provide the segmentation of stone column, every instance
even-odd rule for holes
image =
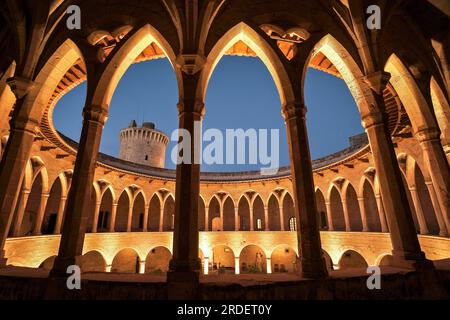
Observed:
[[[62,220],[63,220],[66,203],[67,197],[63,196],[60,201],[57,214],[57,218],[55,226],[54,234],[60,234],[61,232]]]
[[[382,199],[387,218],[393,250],[392,251],[394,265],[410,268],[419,268],[423,266],[432,268],[431,262],[427,261],[424,254],[421,250],[413,219],[409,205],[407,195],[402,180],[401,173],[387,124],[387,116],[384,111],[385,109],[383,97],[383,91],[390,77],[389,73],[377,72],[364,77],[363,81],[371,88],[367,91],[367,96],[374,99],[371,112],[362,116],[362,122],[368,137],[379,182]]]
[[[331,205],[330,201],[326,201],[325,203],[326,209],[327,218],[328,226],[328,231],[334,231],[334,227],[331,210]]]
[[[105,272],[106,272],[110,273],[112,269],[112,265],[108,264],[110,265],[106,265],[105,268]]]
[[[386,218],[382,201],[381,196],[382,195],[378,194],[376,196],[375,194],[376,201],[380,219],[382,232],[389,232],[387,224]]]
[[[421,146],[425,163],[431,178],[442,215],[448,230],[450,230],[450,171],[449,166],[440,142],[440,133],[438,129],[434,128],[430,128],[430,129],[417,132],[416,136]]]
[[[42,194],[38,212],[37,215],[33,232],[34,237],[42,234],[41,230],[42,228],[43,219],[45,214],[46,206],[49,198],[49,194]]]
[[[148,203],[146,206],[145,204],[144,210],[143,223],[143,227],[142,231],[145,232],[149,231],[148,230],[148,222],[149,206],[150,206]]]
[[[96,202],[94,210],[94,213],[92,227],[92,233],[96,233],[97,231],[99,215],[101,204],[101,202]]]
[[[442,236],[448,236],[450,233],[450,228],[447,228],[439,205],[434,187],[432,182],[428,180],[429,181],[425,181],[431,200],[437,220],[439,227],[439,235]]]
[[[264,207],[264,220],[265,226],[264,230],[267,231],[269,231],[269,208],[266,204]]]
[[[290,154],[291,172],[293,188],[294,208],[296,220],[298,225],[297,229],[298,247],[301,253],[301,276],[307,278],[322,278],[327,276],[327,272],[321,246],[320,233],[317,218],[317,211],[312,168],[306,124],[306,106],[299,104],[288,104],[283,106],[283,115],[286,123],[288,142]]]
[[[109,232],[115,232],[115,224],[117,213],[118,203],[113,203],[112,205],[111,218],[109,222],[109,224],[108,228]]]
[[[235,274],[240,274],[240,264],[239,257],[235,257]]]
[[[271,259],[272,258],[268,257],[266,259],[266,270],[267,272],[265,273],[270,274],[272,273]]]
[[[280,229],[281,231],[285,231],[284,216],[284,207],[281,205],[279,205],[280,219]]]
[[[209,231],[209,206],[205,206],[205,231]]]
[[[361,217],[363,229],[363,230],[361,231],[366,232],[370,231],[370,227],[369,229],[367,218],[365,206],[365,201],[363,197],[358,197],[358,201]]]
[[[139,274],[145,274],[145,267],[146,261],[144,260],[139,259]]]
[[[187,75],[183,72],[185,94],[190,94],[178,103],[179,117],[179,127],[183,136],[180,140],[184,141],[183,146],[183,155],[176,167],[175,208],[175,225],[173,237],[173,256],[170,262],[167,276],[169,299],[192,299],[198,296],[199,273],[202,265],[198,256],[199,244],[198,219],[198,200],[200,196],[200,185],[201,125],[204,109],[204,104],[193,97],[197,85],[199,73],[192,75]]]
[[[239,207],[237,206],[234,207],[235,215],[234,213],[235,221],[235,231],[239,231],[240,228],[239,223]]]
[[[30,156],[31,148],[39,126],[39,120],[30,118],[28,113],[29,105],[33,101],[28,101],[26,96],[34,88],[34,82],[24,78],[19,77],[15,77],[7,81],[16,97],[16,103],[10,123],[10,134],[0,164],[0,267],[6,266],[6,261],[4,249],[5,242],[9,232],[22,182],[26,166]]]
[[[221,201],[219,205],[219,207],[220,213],[219,211],[220,217],[220,231],[224,231],[224,205],[222,201]]]
[[[249,213],[250,227],[250,231],[254,231],[254,223],[253,218],[254,220],[253,207],[253,203],[250,207],[249,205]]]
[[[430,233],[429,232],[424,215],[422,206],[417,192],[416,187],[413,187],[409,188],[412,198],[415,209],[416,214],[419,226],[420,234],[421,234],[425,235]]]
[[[160,209],[160,213],[159,228],[159,232],[162,232],[163,231],[164,223],[164,206],[161,206]]]
[[[30,190],[23,189],[21,193],[20,201],[19,201],[13,232],[13,236],[16,237],[20,236],[20,233],[24,215],[26,208],[28,200],[30,194]]]
[[[341,200],[342,204],[344,216],[345,225],[345,229],[347,232],[351,231],[351,227],[349,215],[347,204],[347,201],[343,199]]]
[[[95,166],[103,128],[105,122],[107,118],[107,106],[86,105],[83,111],[84,120],[71,185],[67,202],[66,216],[64,220],[58,255],[55,260],[54,266],[50,273],[51,276],[60,277],[67,277],[66,270],[69,265],[81,265],[84,239],[87,224],[89,207],[95,170]]]
[[[209,257],[204,257],[203,273],[206,275],[208,275],[209,271]]]
[[[129,209],[128,207],[127,224],[127,232],[131,232],[132,227],[133,209],[134,203],[134,199],[132,203],[130,200]]]

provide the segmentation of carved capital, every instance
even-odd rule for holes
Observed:
[[[195,74],[201,70],[204,66],[206,61],[206,59],[203,55],[195,54],[182,54],[178,55],[175,62],[178,67],[185,73],[189,75],[191,75]]]
[[[389,73],[382,71],[378,71],[373,73],[372,73],[362,77],[362,80],[376,93],[381,95],[386,87],[391,77],[390,73]]]
[[[369,113],[362,116],[362,125],[365,129],[369,129],[369,128],[374,126],[383,125],[383,114],[380,112],[372,112],[374,113]]]
[[[35,82],[26,78],[25,78],[17,76],[7,79],[7,83],[16,97],[16,99],[21,99],[29,93],[31,89],[35,86]]]
[[[282,115],[285,121],[287,121],[294,118],[303,118],[304,120],[307,110],[307,109],[306,105],[302,104],[292,103],[286,103],[282,108]]]
[[[415,135],[417,139],[420,143],[430,141],[440,141],[440,132],[438,128],[430,128],[426,129],[423,129],[418,131]]]
[[[36,119],[28,118],[20,116],[16,116],[18,117],[11,118],[10,123],[11,130],[16,130],[23,131],[36,135],[39,130],[38,128],[39,128],[40,123]]]
[[[107,107],[95,105],[87,105],[89,106],[85,106],[83,110],[83,114],[84,120],[98,122],[103,125],[106,121],[108,117],[108,111]]]
[[[202,101],[198,100],[195,100],[191,101],[180,102],[177,104],[177,108],[180,116],[185,113],[187,112],[191,112],[195,114],[198,114],[198,116],[203,117],[205,112],[205,105]]]

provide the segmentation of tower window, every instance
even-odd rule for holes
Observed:
[[[297,218],[293,217],[289,219],[289,227],[290,231],[296,231],[297,228],[296,223],[296,219]]]
[[[148,155],[145,155],[145,160],[148,160]]]
[[[257,230],[261,230],[262,228],[262,220],[261,219],[257,219]]]

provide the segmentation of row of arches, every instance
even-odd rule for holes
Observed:
[[[136,186],[125,188],[118,198],[110,184],[102,180],[94,183],[90,204],[87,232],[173,231],[175,202],[173,194],[165,189],[157,190],[148,202],[144,191]],[[293,198],[287,190],[274,190],[266,201],[257,193],[253,191],[246,192],[236,201],[226,192],[216,193],[207,203],[199,196],[199,231],[275,231],[296,230]],[[322,230],[339,231],[361,231],[388,232],[388,227],[378,183],[373,169],[369,168],[361,179],[358,189],[347,179],[339,177],[335,178],[325,194],[320,188],[316,186],[316,200],[319,225]],[[44,164],[38,157],[33,157],[30,161],[16,209],[13,227],[9,234],[13,236],[22,236],[59,233],[64,217],[65,204],[70,184],[70,170],[58,175],[50,188],[48,181],[48,174]],[[399,163],[402,170],[402,175],[417,232],[421,234],[445,234],[445,222],[439,220],[439,207],[433,184],[425,178],[417,162],[410,156],[399,154]]]
[[[230,274],[251,274],[280,273],[293,274],[298,273],[300,267],[296,251],[288,245],[278,245],[268,257],[264,250],[258,245],[252,244],[246,246],[236,255],[232,248],[225,245],[218,245],[211,249],[209,257],[205,256],[201,249],[199,249],[199,257],[201,261],[203,274],[215,275]],[[141,258],[134,248],[125,248],[116,253],[110,265],[100,251],[89,251],[83,255],[80,268],[83,273],[98,272],[125,273],[130,274],[143,274],[164,275],[169,269],[169,263],[172,258],[171,250],[163,246],[157,246],[150,250],[145,259]],[[335,265],[327,252],[323,252],[327,267],[330,271],[363,268],[367,268],[368,264],[363,256],[355,250],[348,249],[343,253]],[[56,256],[50,256],[41,263],[39,267],[46,270],[51,270]],[[391,255],[387,254],[380,257],[377,263],[381,266],[386,266],[390,264]]]

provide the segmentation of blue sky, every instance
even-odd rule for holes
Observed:
[[[281,115],[281,107],[277,90],[271,76],[260,59],[245,57],[225,56],[218,64],[210,80],[205,102],[206,111],[202,129],[217,128],[225,134],[225,129],[279,129],[280,143],[280,166],[289,165],[289,158],[284,121]],[[169,135],[178,127],[178,118],[176,106],[178,99],[176,80],[171,66],[166,58],[133,64],[120,81],[110,105],[109,117],[103,132],[100,151],[113,156],[119,156],[119,130],[128,126],[131,120],[136,119],[139,125],[143,120],[154,122],[158,129]],[[348,137],[362,132],[361,121],[356,105],[348,89],[342,80],[317,70],[309,69],[305,85],[305,99],[308,107],[307,124],[312,158],[316,159],[348,147]],[[82,84],[65,95],[57,104],[53,117],[56,129],[78,142],[82,124],[81,112],[85,102],[86,84]],[[202,171],[232,171],[255,170],[261,168],[260,164],[248,165],[202,165]],[[170,142],[166,156],[166,168],[174,168],[169,154],[176,142]]]

